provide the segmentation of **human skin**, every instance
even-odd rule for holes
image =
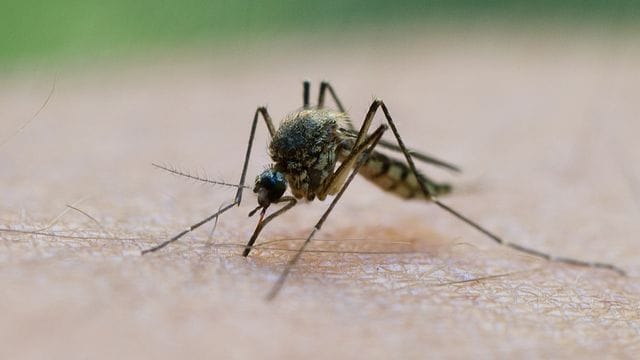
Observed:
[[[366,39],[356,47],[326,42],[311,48],[296,42],[237,48],[220,57],[196,51],[131,63],[59,70],[52,99],[34,121],[0,149],[2,186],[0,256],[1,358],[103,358],[138,357],[275,358],[340,358],[509,357],[633,357],[640,349],[640,312],[636,234],[640,233],[638,124],[639,54],[624,38],[605,40],[577,38],[554,42],[542,37],[480,33],[469,38],[456,33],[404,38],[385,52],[375,50],[379,43]],[[269,225],[256,243],[272,241],[246,258],[239,256],[258,219],[246,217],[256,199],[246,190],[241,207],[224,213],[212,234],[212,223],[158,252],[142,257],[139,252],[170,237],[233,199],[234,189],[197,184],[152,168],[154,161],[229,182],[238,182],[251,119],[257,106],[266,104],[275,122],[302,104],[301,79],[330,80],[358,126],[374,96],[385,100],[407,145],[460,165],[465,172],[457,176],[419,164],[431,177],[452,182],[457,191],[441,200],[510,241],[557,255],[614,264],[628,271],[628,276],[545,261],[501,247],[430,203],[399,199],[358,178],[354,181],[292,273],[278,297],[270,303],[263,300],[288,259],[329,204],[328,200],[301,204]],[[0,86],[1,131],[10,135],[45,99],[54,75],[6,74]],[[250,182],[268,163],[266,129],[260,123],[248,176]],[[34,230],[55,236],[28,234]]]

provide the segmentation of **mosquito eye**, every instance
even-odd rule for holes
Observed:
[[[257,177],[253,191],[258,194],[258,200],[261,205],[266,206],[280,199],[286,190],[287,186],[286,180],[283,174],[272,169],[268,169],[263,172]]]

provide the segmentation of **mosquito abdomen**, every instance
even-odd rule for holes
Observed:
[[[422,174],[418,173],[418,180],[409,167],[403,162],[389,157],[382,153],[374,151],[370,155],[366,162],[360,168],[358,173],[382,189],[405,199],[421,198],[425,198],[417,180],[423,181],[432,195],[437,196],[451,192],[451,185],[443,183],[441,184],[430,181],[427,177]]]

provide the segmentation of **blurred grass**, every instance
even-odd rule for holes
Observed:
[[[266,40],[290,33],[325,33],[330,36],[368,26],[395,28],[410,24],[428,24],[454,26],[481,23],[493,26],[519,27],[524,24],[541,25],[555,24],[618,28],[633,26],[640,20],[640,1],[580,1],[576,0],[554,1],[494,1],[455,0],[419,1],[415,0],[396,2],[377,0],[328,0],[317,2],[286,0],[257,1],[239,0],[206,1],[202,0],[167,1],[163,0],[114,0],[106,1],[94,0],[24,1],[6,0],[0,6],[0,64],[6,69],[19,64],[34,62],[56,62],[74,58],[119,56],[142,51],[149,48],[169,47],[206,41],[222,44],[243,41],[248,42]]]

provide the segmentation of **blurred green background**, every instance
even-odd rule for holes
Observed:
[[[190,45],[205,41],[217,44],[223,49],[225,44],[269,40],[283,35],[312,33],[330,36],[373,26],[397,29],[409,25],[464,26],[481,24],[506,28],[528,26],[537,29],[558,26],[578,28],[588,27],[621,30],[635,28],[640,18],[640,1],[582,1],[576,0],[554,1],[494,1],[448,0],[431,1],[327,0],[318,2],[286,0],[257,1],[237,0],[204,1],[200,0],[169,1],[157,0],[113,0],[5,1],[0,8],[0,64],[5,70],[15,66],[33,63],[54,63],[73,59],[120,56],[142,52],[146,49]]]

